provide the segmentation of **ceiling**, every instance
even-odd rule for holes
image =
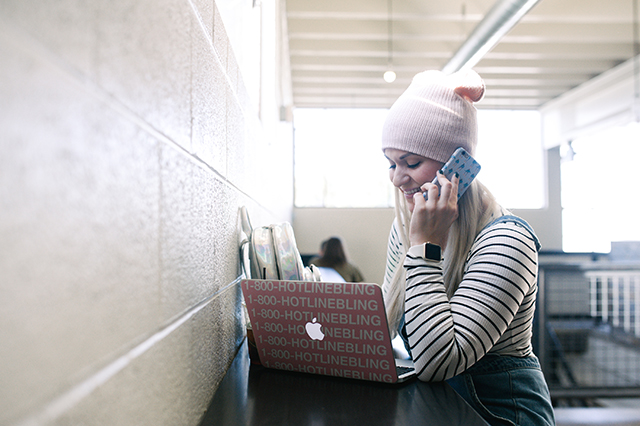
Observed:
[[[443,69],[498,0],[286,0],[288,30],[294,107],[389,107],[406,88],[415,74],[426,69]],[[539,0],[473,68],[484,78],[487,88],[485,98],[478,104],[478,108],[508,109],[536,109],[552,99],[634,56],[634,3],[639,0]],[[386,83],[381,76],[389,68],[389,57],[397,78],[393,83]]]

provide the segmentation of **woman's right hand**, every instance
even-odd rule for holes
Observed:
[[[427,200],[421,192],[414,194],[414,208],[410,224],[409,235],[411,246],[423,244],[427,242],[438,245],[445,250],[449,229],[458,216],[458,201],[457,197],[459,178],[456,174],[450,182],[440,170],[437,174],[438,182],[440,186],[427,182],[420,188],[427,193]]]

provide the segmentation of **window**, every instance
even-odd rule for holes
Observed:
[[[537,111],[517,110],[478,110],[479,139],[476,156],[482,167],[478,177],[504,207],[511,209],[539,209],[546,206],[546,182],[541,133],[540,115]]]
[[[612,241],[640,241],[640,224],[638,220],[638,211],[640,207],[640,197],[637,186],[638,161],[640,154],[640,124],[634,123],[626,126],[613,128],[596,134],[576,139],[564,149],[563,161],[561,166],[563,221],[563,250],[567,252],[610,252]]]
[[[382,125],[387,113],[387,109],[309,109],[299,108],[294,111],[295,145],[295,207],[394,207],[393,187],[388,178],[388,162],[382,154],[380,140]],[[538,111],[492,111],[480,110],[478,114],[479,128],[479,141],[476,158],[483,168],[478,176],[506,208],[542,208],[544,204],[544,171],[543,154],[540,138],[540,121]]]
[[[380,134],[388,109],[296,109],[294,113],[295,145],[294,167],[295,193],[295,206],[300,207],[386,207],[393,206],[394,196],[387,172],[389,165],[381,150]]]

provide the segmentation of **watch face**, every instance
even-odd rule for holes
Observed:
[[[437,245],[429,243],[425,243],[425,258],[431,260],[439,261],[442,260],[441,255],[441,247]]]

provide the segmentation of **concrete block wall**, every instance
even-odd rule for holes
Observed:
[[[292,150],[288,123],[274,122],[265,127],[264,117],[277,115],[278,105],[262,105],[261,120],[254,105],[260,93],[248,93],[221,16],[214,0],[168,0],[64,1],[4,0],[0,3],[0,425],[197,425],[244,336],[239,291],[238,232],[239,206],[246,205],[255,225],[291,219],[292,204]]]

